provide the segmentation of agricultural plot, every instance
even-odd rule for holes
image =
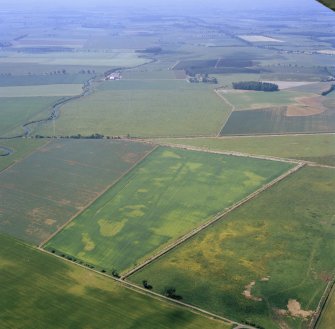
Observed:
[[[39,244],[54,232],[63,224],[98,196],[128,170],[150,150],[151,146],[137,143],[110,141],[80,141],[73,140],[52,142],[41,148],[14,166],[0,174],[0,231],[30,242]]]
[[[48,115],[48,111],[57,100],[60,97],[4,97],[0,99],[0,136],[12,136],[16,134],[22,134],[23,132],[21,125],[28,122],[32,120],[37,116],[43,114],[46,118]]]
[[[32,64],[61,66],[64,65],[89,66],[120,67],[130,67],[143,64],[149,61],[149,60],[139,57],[133,50],[128,52],[110,52],[106,53],[102,52],[61,52],[39,53],[36,54],[28,53],[4,52],[1,60],[2,64],[23,64],[27,65]]]
[[[0,285],[0,308],[1,328],[5,329],[20,328],[30,329],[43,328],[55,329],[62,328],[112,328],[124,329],[128,328],[161,329],[175,328],[198,329],[206,328],[213,329],[230,329],[230,325],[197,315],[181,307],[143,295],[125,288],[108,278],[75,265],[71,264],[36,250],[24,244],[6,236],[1,236],[0,243],[0,262],[1,266]]]
[[[302,107],[297,108],[296,115],[288,115],[288,111],[287,107],[281,107],[258,110],[234,111],[221,132],[221,136],[228,135],[278,134],[289,133],[307,133],[330,132],[335,132],[335,110],[325,110],[324,112],[310,115],[304,115],[306,108]]]
[[[72,96],[81,94],[83,90],[82,87],[84,86],[81,84],[52,84],[50,85],[46,85],[24,86],[16,86],[0,87],[0,98],[29,97],[45,97],[66,96]]]
[[[335,205],[333,201],[335,197],[335,169],[330,169],[306,167],[260,195],[256,198],[228,215],[219,222],[199,234],[195,237],[130,277],[132,281],[142,286],[142,280],[147,280],[156,292],[161,293],[168,287],[173,287],[186,303],[196,305],[215,313],[240,321],[246,321],[269,329],[305,327],[313,314],[328,282],[334,274],[335,246],[333,242],[335,237]]]
[[[0,75],[0,87],[15,86],[29,86],[62,85],[67,84],[72,85],[83,84],[93,76],[93,74],[82,73],[78,74],[62,73],[62,71],[57,72],[51,71],[53,72],[44,72],[43,74],[29,75],[13,75],[9,76],[5,75]]]
[[[296,102],[295,99],[303,97],[308,95],[305,93],[289,91],[268,92],[250,91],[246,91],[236,90],[232,91],[220,90],[218,91],[233,104],[235,105],[237,111],[242,110],[246,110],[263,109],[268,107],[283,106],[291,104]]]
[[[66,104],[62,109],[60,117],[55,123],[56,135],[68,135],[80,133],[85,135],[97,132],[108,136],[127,135],[144,137],[163,136],[183,136],[216,135],[229,113],[229,107],[214,92],[212,87],[201,84],[190,84],[185,81],[167,81],[157,80],[153,81],[129,80],[105,82],[99,87],[98,91],[84,98]],[[51,125],[41,129],[38,133],[48,135],[54,131]]]
[[[46,140],[32,139],[13,139],[9,140],[0,140],[0,153],[4,154],[8,154],[8,155],[0,157],[0,171],[1,171],[13,164],[15,162],[19,161],[30,154],[36,149],[46,144],[47,142]],[[4,151],[1,151],[2,147]],[[5,150],[10,150],[8,151]]]
[[[60,254],[65,253],[99,267],[110,273],[114,270],[121,272],[140,263],[150,255],[201,224],[213,218],[216,214],[240,200],[292,167],[289,163],[225,156],[207,153],[165,148],[159,148],[116,185],[101,197],[44,246],[49,250],[53,250]]]
[[[261,43],[265,43],[263,42],[270,43],[268,42],[275,43],[281,43],[284,41],[275,38],[259,35],[240,35],[238,37],[248,42]]]
[[[265,155],[285,158],[300,159],[315,162],[322,164],[335,166],[335,152],[334,148],[335,142],[335,135],[331,134],[311,135],[272,136],[230,137],[211,138],[173,139],[155,139],[156,143],[163,143],[185,145],[193,146],[203,148],[208,150],[225,151],[234,151],[248,154]]]

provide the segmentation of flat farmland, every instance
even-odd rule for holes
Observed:
[[[281,106],[288,105],[294,103],[296,98],[301,97],[308,95],[308,94],[300,92],[289,91],[287,90],[275,92],[244,91],[236,90],[230,92],[222,90],[224,91],[219,91],[220,93],[222,92],[224,97],[228,99],[231,103],[235,105],[237,111],[240,110],[247,110],[262,109],[268,107]]]
[[[148,60],[140,57],[133,51],[127,51],[123,52],[107,52],[109,53],[101,52],[57,52],[33,54],[29,53],[3,52],[1,60],[2,64],[25,64],[27,67],[29,64],[50,65],[54,65],[58,66],[67,65],[88,66],[127,67],[140,65],[148,62]]]
[[[0,75],[0,87],[17,86],[30,86],[63,85],[74,85],[83,84],[93,76],[93,74],[83,73],[72,74],[68,73],[60,73],[54,74],[54,71],[47,71],[42,74],[18,75],[14,75],[8,76],[4,75]]]
[[[289,328],[305,328],[317,306],[327,284],[334,274],[335,256],[335,246],[333,242],[335,237],[335,205],[333,201],[335,197],[335,170],[330,169],[306,167],[263,193],[253,200],[228,215],[211,227],[205,230],[182,245],[130,277],[131,281],[141,285],[143,280],[147,280],[156,292],[162,293],[166,287],[174,287],[178,295],[182,296],[184,302],[201,307],[212,312],[240,321],[248,321],[268,329]]]
[[[297,133],[335,132],[335,110],[326,110],[322,113],[311,115],[299,115],[300,112],[293,116],[287,115],[287,107],[281,107],[277,108],[273,108],[249,111],[251,110],[233,112],[227,123],[221,131],[221,135],[245,135]]]
[[[143,295],[125,288],[111,279],[43,253],[11,238],[0,235],[0,261],[1,267],[0,274],[0,307],[1,329],[19,328],[30,329],[46,328],[50,329],[67,328],[108,328],[125,329],[129,328],[156,329],[180,328],[193,329],[230,329],[230,325],[197,315],[181,307]]]
[[[19,163],[0,174],[0,231],[32,243],[40,243],[59,228],[63,224],[101,193],[128,170],[150,150],[151,146],[137,143],[110,141],[80,141],[73,140],[52,142],[39,149]]]
[[[72,96],[81,94],[83,90],[82,87],[84,86],[81,84],[51,84],[49,85],[45,85],[23,86],[14,86],[0,87],[0,98],[29,97],[46,97],[67,96]]]
[[[56,135],[65,135],[81,133],[85,135],[97,132],[106,135],[127,135],[144,137],[165,136],[216,135],[229,113],[229,107],[214,92],[211,86],[190,84],[185,81],[167,81],[157,80],[153,81],[139,80],[123,80],[106,82],[100,86],[97,92],[82,99],[68,103],[62,109],[60,118],[56,122]],[[50,126],[41,128],[40,133],[48,135],[54,128]]]
[[[315,327],[318,329],[327,329],[332,328],[335,322],[335,289],[333,288],[328,300],[323,311],[320,319],[317,326]]]
[[[45,245],[47,250],[55,250],[59,254],[64,253],[100,267],[110,273],[114,270],[122,272],[140,263],[156,252],[201,224],[211,219],[220,211],[240,200],[292,167],[289,163],[226,156],[208,153],[166,148],[158,148],[138,166],[82,213]]]
[[[51,107],[60,97],[2,97],[0,100],[0,136],[10,136],[14,134],[22,134],[23,132],[21,125],[27,122],[32,120],[36,116],[45,113],[46,118],[48,114],[48,111]]]
[[[156,143],[163,143],[185,145],[193,146],[203,148],[208,150],[223,151],[234,151],[249,154],[273,156],[285,158],[300,159],[315,162],[322,164],[335,166],[335,152],[334,148],[335,142],[335,135],[331,134],[315,134],[311,135],[300,135],[278,136],[243,136],[231,137],[209,138],[201,138],[155,139]]]
[[[0,157],[0,172],[6,168],[11,165],[15,162],[19,161],[30,154],[35,150],[40,147],[41,147],[47,143],[47,140],[31,139],[12,139],[10,140],[0,140],[0,155],[1,153],[1,148],[10,150],[10,154],[8,156],[4,156]]]

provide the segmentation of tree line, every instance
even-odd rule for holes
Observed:
[[[263,91],[268,92],[279,91],[279,87],[277,84],[265,82],[253,81],[242,81],[238,82],[234,82],[233,84],[233,88],[235,89],[244,90],[248,90]]]
[[[325,96],[326,96],[335,90],[335,84],[332,84],[329,89],[321,93],[323,94],[320,95]]]

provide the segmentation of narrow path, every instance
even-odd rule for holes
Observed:
[[[277,157],[264,155],[259,155],[240,152],[231,151],[227,151],[209,150],[208,148],[192,146],[188,145],[176,144],[165,143],[161,143],[158,145],[174,148],[178,148],[193,151],[203,152],[217,154],[218,154],[241,157],[246,157],[265,160],[276,161],[292,163],[303,163],[307,164],[310,163],[306,161],[293,159]]]
[[[175,248],[193,237],[208,227],[211,226],[228,214],[256,197],[261,193],[266,190],[270,188],[274,185],[283,180],[300,169],[305,166],[305,163],[299,162],[297,165],[272,181],[264,185],[260,188],[243,199],[238,202],[227,208],[222,212],[218,213],[215,217],[186,234],[164,248],[157,253],[153,255],[145,261],[129,271],[122,275],[121,280],[124,280],[133,274],[137,272],[154,261],[161,257]]]
[[[335,169],[335,166],[320,164],[315,162],[292,158],[286,158],[256,154],[240,152],[231,151],[227,151],[211,150],[205,147],[199,147],[181,144],[159,143],[159,145],[173,148],[177,148],[184,149],[192,151],[197,151],[210,153],[228,155],[232,156],[247,157],[258,159],[286,162],[293,163],[304,163],[312,167],[318,167],[330,169]],[[140,141],[149,143],[145,140],[144,140],[140,140]],[[154,142],[154,139],[150,141],[150,142]]]
[[[222,93],[218,92],[221,90],[219,89],[215,89],[214,91],[227,105],[231,107],[231,108],[230,112],[227,117],[220,129],[217,135],[217,137],[220,137],[223,129],[227,123],[229,119],[232,114],[236,109],[235,105],[232,104],[229,100],[224,97]]]

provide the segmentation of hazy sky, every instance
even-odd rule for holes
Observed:
[[[54,1],[44,0],[0,0],[1,8],[4,9],[9,6],[12,8],[48,8],[53,9],[59,7],[75,7],[79,9],[92,8],[98,8],[102,6],[114,7],[112,6],[123,7],[129,6],[133,8],[138,7],[143,8],[150,7],[154,9],[163,7],[180,9],[184,8],[195,9],[214,7],[230,10],[253,9],[271,8],[288,9],[297,8],[302,10],[307,9],[317,9],[323,7],[314,0],[240,0],[120,0],[58,0]]]
[[[99,5],[110,6],[116,5],[131,6],[135,7],[142,6],[147,6],[149,5],[155,7],[164,5],[167,6],[173,5],[186,6],[211,6],[231,8],[237,9],[240,8],[264,8],[283,7],[281,8],[290,7],[312,7],[316,8],[322,6],[314,0],[163,0],[165,1],[157,0],[124,0],[120,1],[110,0],[71,0],[73,1],[63,0],[52,1],[44,0],[0,0],[2,4],[1,7],[9,4],[13,7],[19,8],[20,6],[29,7],[41,6],[45,7],[64,6],[77,6],[78,8],[89,7],[98,7]]]

